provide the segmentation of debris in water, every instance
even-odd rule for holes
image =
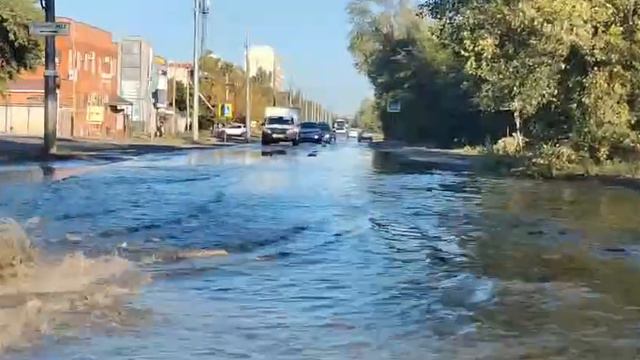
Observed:
[[[82,237],[80,234],[76,233],[67,233],[65,236],[65,240],[71,243],[78,243],[82,242]]]

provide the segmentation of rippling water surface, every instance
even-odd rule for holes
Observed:
[[[75,253],[82,252],[88,267],[95,261],[117,261],[149,281],[115,279],[110,272],[90,284],[93,294],[107,294],[108,303],[81,302],[87,294],[63,298],[75,302],[43,320],[37,329],[30,329],[29,342],[9,345],[4,354],[9,359],[387,359],[636,358],[640,352],[640,289],[640,196],[633,191],[587,183],[542,182],[484,178],[469,173],[441,171],[363,147],[344,143],[319,149],[316,157],[308,156],[314,147],[284,148],[286,154],[262,154],[259,147],[246,146],[229,149],[148,156],[116,164],[93,166],[14,167],[0,172],[0,214],[20,221],[43,258],[57,266]],[[17,307],[36,299],[43,305],[62,296],[22,288],[19,301],[5,284],[0,290],[0,330]],[[113,287],[95,288],[125,282],[127,291],[114,293]],[[82,271],[64,273],[69,279],[86,273]]]

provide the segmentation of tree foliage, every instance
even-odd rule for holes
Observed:
[[[639,149],[640,81],[640,1],[630,0],[425,0],[416,8],[402,1],[384,0],[353,0],[347,9],[353,23],[349,46],[357,68],[369,77],[375,89],[376,102],[382,105],[387,97],[401,97],[407,104],[409,112],[392,127],[382,114],[383,129],[395,137],[410,138],[411,134],[428,143],[435,137],[439,143],[455,143],[455,139],[478,139],[516,131],[516,140],[526,137],[529,148],[549,149],[556,145],[569,146],[581,156],[601,161],[637,154]],[[397,133],[396,126],[405,130]]]
[[[354,121],[356,127],[366,130],[374,132],[380,132],[382,128],[380,120],[380,109],[378,104],[372,99],[367,98],[362,101],[359,109],[356,114]]]
[[[399,114],[389,114],[384,111],[379,112],[384,133],[389,138],[426,142],[439,146],[450,146],[456,144],[481,143],[485,136],[494,133],[491,129],[480,130],[487,124],[473,103],[473,98],[465,85],[467,77],[463,70],[464,63],[451,52],[438,38],[438,29],[432,24],[427,23],[417,14],[416,9],[405,1],[381,0],[353,0],[347,8],[352,24],[349,49],[353,55],[357,69],[367,76],[374,87],[377,109],[386,109],[387,102],[392,99],[400,99],[403,111]]]
[[[42,61],[42,47],[41,42],[29,35],[29,25],[32,21],[42,18],[42,15],[34,1],[28,0],[0,0],[0,90],[5,86],[6,82],[15,78],[21,71],[34,69]]]

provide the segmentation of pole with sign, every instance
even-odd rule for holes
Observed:
[[[70,23],[54,22],[35,22],[31,23],[29,27],[30,35],[35,36],[68,36],[70,33]]]
[[[395,122],[396,118],[396,114],[401,112],[401,103],[399,100],[395,99],[389,99],[387,103],[387,113],[389,113],[391,117],[391,122]]]
[[[68,36],[70,32],[70,24],[66,23],[56,23],[55,14],[55,0],[44,0],[45,22],[32,23],[30,26],[30,33],[34,36],[45,36],[45,70],[44,74],[45,96],[45,114],[44,141],[43,154],[48,155],[56,152],[57,125],[58,99],[56,80],[58,75],[56,67],[56,51],[55,36]]]

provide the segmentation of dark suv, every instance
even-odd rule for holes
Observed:
[[[336,141],[336,133],[331,127],[328,123],[320,123],[319,125],[321,132],[322,130],[323,137],[322,135],[323,142],[328,143],[332,143]]]

